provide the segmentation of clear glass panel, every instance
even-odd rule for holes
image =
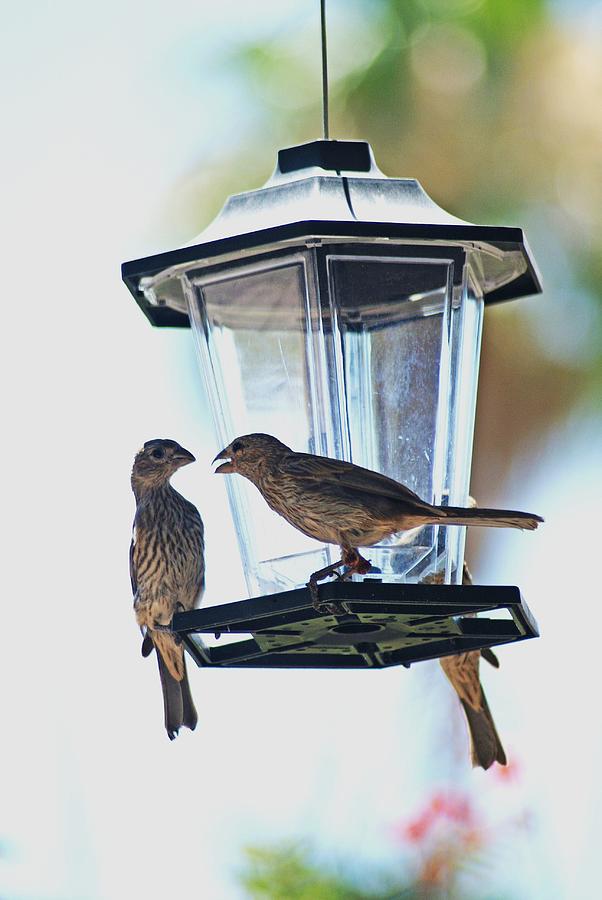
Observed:
[[[451,379],[450,414],[451,420],[447,452],[448,505],[460,506],[468,505],[473,442],[484,302],[481,294],[477,291],[470,267],[465,267],[463,286],[454,288],[454,299],[452,307],[451,346]],[[461,583],[466,527],[447,528],[447,537],[445,579],[446,583]]]
[[[218,444],[224,446],[239,435],[255,432],[271,433],[298,451],[321,452],[326,410],[314,398],[316,391],[316,363],[312,362],[313,350],[312,327],[308,328],[311,284],[308,288],[307,257],[300,255],[239,267],[222,274],[189,273],[187,280],[193,326],[197,336],[202,365],[216,420]],[[226,478],[249,590],[254,595],[292,588],[305,583],[312,572],[328,564],[330,552],[294,529],[270,509],[252,484],[239,475]]]
[[[429,503],[448,504],[451,492],[463,503],[462,491],[466,492],[469,460],[464,451],[472,445],[472,423],[469,428],[464,418],[474,414],[474,386],[458,385],[456,377],[467,378],[467,356],[475,360],[474,329],[463,344],[463,329],[467,315],[460,284],[454,289],[454,261],[447,259],[330,255],[327,260],[333,319],[333,367],[343,373],[336,387],[341,393],[340,402],[345,411],[346,459],[383,473],[407,485]],[[395,536],[374,548],[359,548],[372,562],[375,571],[387,581],[454,580],[458,577],[464,528],[427,528]],[[459,443],[464,454],[458,476],[452,449]],[[463,440],[456,441],[455,428],[463,428]],[[464,420],[456,411],[461,400]]]

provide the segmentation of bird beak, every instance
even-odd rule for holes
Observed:
[[[214,474],[226,474],[236,471],[230,457],[230,453],[228,452],[228,448],[226,448],[219,453],[218,453],[212,462],[214,463],[218,460],[223,459],[227,461],[217,467]]]
[[[173,454],[173,460],[178,462],[180,466],[184,466],[196,461],[196,459],[193,454],[184,448],[180,446]]]

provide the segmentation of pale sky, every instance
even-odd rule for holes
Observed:
[[[175,485],[201,508],[208,534],[207,604],[242,597],[245,593],[223,485],[210,471],[214,445],[189,333],[151,329],[120,281],[120,262],[175,246],[195,236],[161,217],[170,191],[241,127],[241,97],[218,63],[230,40],[243,33],[259,37],[275,24],[307,16],[305,5],[289,0],[254,4],[253,15],[240,15],[241,3],[174,0],[170,3],[108,2],[97,6],[72,2],[4,4],[0,84],[4,93],[2,155],[4,444],[4,619],[0,667],[4,729],[0,789],[0,896],[5,900],[118,900],[131,897],[237,898],[234,876],[244,844],[311,835],[326,857],[393,863],[398,852],[390,826],[415,811],[432,787],[445,783],[451,752],[432,749],[450,708],[448,689],[436,665],[372,673],[189,670],[200,719],[196,733],[183,732],[172,744],[165,737],[156,665],[140,657],[140,642],[132,611],[127,559],[134,504],[128,479],[134,452],[149,437],[172,436],[194,452],[199,462],[179,474]],[[527,807],[533,814],[534,828],[494,860],[495,885],[520,898],[586,897],[598,878],[600,755],[597,643],[601,622],[596,518],[600,505],[600,430],[585,411],[551,439],[540,460],[518,461],[505,504],[540,511],[547,523],[535,534],[494,532],[476,574],[485,583],[519,583],[542,629],[542,639],[499,651],[502,668],[485,674],[487,694],[505,744],[521,760],[522,783],[510,789],[466,765],[464,784],[475,784],[494,819]]]

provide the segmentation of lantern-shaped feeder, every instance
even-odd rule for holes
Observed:
[[[450,215],[433,203],[416,180],[387,178],[379,171],[367,143],[322,140],[280,151],[275,172],[264,188],[232,197],[212,224],[189,246],[123,265],[123,278],[153,325],[192,327],[213,415],[217,450],[247,432],[269,432],[294,449],[348,460],[402,482],[431,504],[467,505],[483,310],[483,305],[541,291],[540,279],[520,228],[472,225]],[[321,546],[298,532],[271,511],[254,487],[243,478],[226,478],[250,598],[275,595],[293,590],[299,619],[299,592],[311,574],[339,558],[338,547]],[[412,584],[439,591],[462,581],[465,528],[429,526],[359,551],[372,561],[372,571],[346,592],[364,592],[367,604],[379,603],[379,584],[392,602],[390,585],[399,585],[399,597],[417,596]],[[185,633],[185,616],[192,616],[201,631],[220,630],[218,619],[202,610],[177,617]],[[343,590],[342,585],[329,585],[331,593]],[[529,627],[510,639],[528,636]],[[522,606],[523,622],[532,622]]]

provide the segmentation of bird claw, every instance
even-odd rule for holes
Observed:
[[[166,625],[161,623],[154,623],[151,629],[157,632],[167,633],[171,635],[177,645],[181,644],[183,639],[179,633],[174,631],[172,627],[171,623]]]
[[[327,609],[327,604],[322,601],[319,596],[319,590],[317,581],[310,579],[307,585],[309,589],[312,601],[312,606],[315,612],[322,616]]]
[[[312,600],[312,605],[315,611],[321,615],[328,614],[339,616],[346,614],[346,610],[341,603],[334,601],[320,601],[319,590],[318,582],[331,576],[340,581],[345,581],[358,571],[362,572],[362,564],[367,567],[365,571],[370,570],[370,563],[362,558],[356,550],[348,553],[339,561],[315,572],[311,576],[307,584]],[[346,571],[340,570],[347,565]]]
[[[340,616],[346,614],[342,604],[335,601],[322,601],[319,596],[318,581],[310,579],[308,586],[312,600],[312,607],[319,615],[323,615],[327,614]],[[336,573],[337,578],[341,579],[340,573]]]
[[[307,585],[309,589],[312,601],[312,606],[315,611],[320,614],[323,614],[324,609],[324,605],[319,596],[318,583],[314,580],[310,580]]]
[[[331,615],[340,616],[345,615],[345,610],[341,604],[334,601],[319,601],[312,603],[313,609],[322,616],[327,614]]]

